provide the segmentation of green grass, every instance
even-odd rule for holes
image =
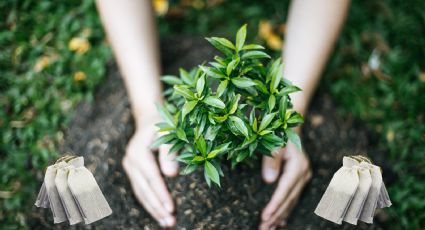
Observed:
[[[82,100],[90,100],[94,90],[102,81],[106,70],[106,63],[112,56],[105,39],[93,1],[69,1],[60,4],[45,0],[33,1],[32,0],[0,2],[0,215],[1,229],[13,229],[26,228],[28,219],[26,210],[31,210],[43,170],[58,154],[57,147],[63,140],[63,131],[75,105]],[[394,205],[386,210],[390,217],[387,223],[388,228],[399,229],[422,229],[425,225],[425,182],[421,179],[425,177],[425,80],[420,78],[420,73],[425,71],[425,12],[425,2],[418,0],[407,1],[383,0],[353,1],[347,22],[322,80],[320,90],[329,92],[337,102],[344,116],[352,116],[364,122],[379,138],[379,151],[385,153],[396,176],[394,182],[388,185]],[[230,36],[241,24],[248,23],[248,31],[256,31],[260,20],[267,19],[275,25],[285,22],[288,5],[279,1],[265,0],[260,4],[254,0],[229,0],[211,7],[198,3],[205,0],[194,0],[198,8],[180,5],[180,1],[172,0],[171,8],[179,10],[159,18],[161,36],[171,36],[183,34],[206,36],[213,34],[219,36]],[[81,55],[69,49],[70,40],[77,37],[87,39],[91,47]],[[368,71],[368,62],[373,50],[379,51],[380,66],[376,72]],[[73,77],[77,71],[85,72],[86,78],[79,81]],[[50,60],[49,65],[40,68],[43,56]]]
[[[49,1],[4,1],[0,3],[0,109],[0,187],[2,192],[0,200],[0,216],[1,228],[24,228],[28,217],[24,210],[31,210],[42,177],[42,173],[48,162],[58,155],[57,147],[63,139],[62,131],[74,106],[83,99],[90,99],[94,89],[100,82],[105,74],[105,62],[111,58],[111,52],[104,42],[105,38],[92,0],[81,3],[77,1],[67,1],[64,5]],[[91,46],[85,53],[79,54],[69,49],[68,44],[73,37],[86,37]],[[39,59],[45,55],[51,62],[41,70],[40,66],[35,68]],[[85,72],[86,80],[76,81],[73,74],[79,71]]]

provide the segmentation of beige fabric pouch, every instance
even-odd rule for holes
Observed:
[[[330,183],[320,201],[314,212],[317,215],[328,220],[338,224],[341,224],[344,217],[354,197],[356,191],[359,184],[359,177],[356,169],[349,167],[342,166],[334,175]]]
[[[375,211],[377,207],[377,203],[382,184],[382,176],[380,168],[374,165],[370,164],[366,162],[361,162],[360,165],[366,168],[369,168],[372,180],[372,184],[364,205],[361,213],[359,219],[364,222],[367,223],[373,223],[373,219]]]
[[[357,170],[359,177],[359,185],[357,189],[353,199],[343,220],[351,224],[356,225],[360,214],[362,210],[372,184],[372,179],[368,168],[366,168],[354,165],[353,168],[357,169]]]
[[[82,157],[80,157],[69,161],[68,163],[69,165],[63,168],[58,169],[55,179],[55,184],[60,198],[66,214],[68,220],[71,225],[81,222],[83,220],[80,212],[70,190],[68,186],[68,173],[71,168],[80,167],[84,165],[84,161]]]
[[[54,221],[54,223],[60,223],[66,221],[67,219],[64,208],[63,208],[55,183],[55,179],[58,167],[59,168],[66,167],[68,163],[62,162],[58,163],[48,167],[45,175],[44,182],[49,202],[49,205],[53,215]]]
[[[68,180],[68,186],[77,205],[83,218],[85,224],[89,224],[112,214],[112,211],[104,196],[99,187],[94,177],[90,171],[83,166],[81,167],[75,167],[69,169]]]

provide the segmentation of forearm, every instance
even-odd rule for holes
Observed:
[[[287,29],[285,41],[285,46],[283,50],[283,59],[285,64],[283,76],[302,89],[302,92],[294,93],[292,97],[293,103],[296,110],[304,114],[319,81],[321,74],[334,45],[346,15],[350,0],[293,0],[291,6],[287,25]]]
[[[159,79],[160,74],[159,53],[158,43],[155,19],[151,8],[150,1],[116,0],[97,0],[97,8],[100,13],[103,24],[114,52],[128,92],[136,122],[139,123],[143,120],[149,120],[156,116],[154,103],[161,101],[162,88]]]

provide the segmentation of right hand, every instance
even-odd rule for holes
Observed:
[[[125,171],[130,180],[133,191],[137,199],[158,223],[163,227],[172,227],[176,225],[176,220],[173,214],[175,207],[171,196],[165,184],[153,153],[149,146],[158,134],[154,125],[159,119],[151,119],[139,124],[135,132],[127,146],[125,155],[122,162]],[[170,146],[162,145],[159,149],[159,161],[161,170],[165,176],[176,176],[178,172],[178,166],[177,162],[173,161],[174,155],[167,154]]]

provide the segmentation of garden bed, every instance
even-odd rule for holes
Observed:
[[[76,225],[75,229],[159,229],[159,227],[137,202],[133,194],[128,180],[121,165],[126,145],[134,130],[130,107],[123,83],[115,65],[110,65],[107,79],[98,89],[93,102],[80,104],[74,112],[74,117],[65,133],[65,142],[60,149],[64,153],[72,153],[85,156],[86,165],[94,174],[114,213],[109,217],[90,225]],[[383,154],[375,150],[376,142],[364,126],[356,120],[343,118],[338,115],[335,105],[327,94],[317,93],[312,103],[303,130],[303,147],[309,155],[313,169],[313,176],[303,193],[289,220],[288,229],[327,229],[340,227],[317,217],[313,212],[334,173],[341,165],[343,155],[368,153],[375,162],[383,167],[385,181],[392,179],[390,171],[384,161]],[[275,185],[267,185],[261,180],[260,161],[252,167],[240,166],[229,172],[228,167],[224,167],[225,177],[222,178],[222,188],[208,188],[201,173],[194,173],[188,176],[180,176],[166,180],[177,206],[177,229],[256,229],[260,220],[260,213],[270,198]],[[176,74],[179,67],[190,68],[202,60],[210,59],[214,51],[203,39],[174,38],[162,41],[162,50],[164,73]],[[64,223],[54,226],[50,211],[34,207],[29,222],[31,229],[44,229],[48,228],[61,229],[68,226]],[[385,213],[379,212],[374,225],[361,225],[362,228],[379,229],[386,218]],[[350,229],[355,227],[344,223],[341,229]]]

